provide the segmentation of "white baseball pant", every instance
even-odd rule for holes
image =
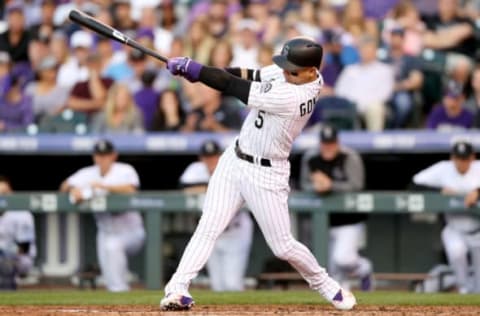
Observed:
[[[451,227],[447,223],[442,232],[442,239],[449,264],[455,275],[457,286],[460,292],[463,293],[475,292],[480,293],[480,233],[471,235]],[[469,279],[469,271],[468,254],[470,251],[472,262],[472,267],[474,271],[474,278],[472,283]]]
[[[364,277],[372,272],[372,264],[368,259],[359,255],[359,250],[365,243],[365,223],[358,223],[356,224],[344,225],[330,228],[329,234],[330,236],[329,250],[330,254],[330,263],[329,261],[330,273],[338,280],[346,280],[350,277]]]
[[[101,272],[108,290],[114,292],[128,291],[130,289],[127,278],[128,274],[128,256],[137,253],[143,246],[145,238],[145,233],[143,229],[139,229],[134,231],[127,231],[111,233],[100,231],[97,234],[97,254],[100,266]]]
[[[176,272],[165,287],[165,293],[187,293],[191,281],[198,273],[208,260],[216,240],[241,206],[245,203],[254,215],[265,238],[274,255],[281,259],[288,261],[304,278],[312,289],[317,291],[328,300],[332,299],[340,288],[339,284],[329,276],[306,247],[293,238],[290,229],[290,221],[287,202],[289,190],[288,182],[290,171],[290,165],[288,161],[272,161],[272,167],[265,167],[242,160],[236,157],[232,145],[223,154],[208,186],[202,217],[190,241],[185,250]]]

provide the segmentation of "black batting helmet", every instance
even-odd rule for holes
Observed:
[[[294,71],[302,68],[313,67],[319,68],[323,57],[323,50],[320,44],[319,44],[314,41],[304,37],[297,37],[286,42],[283,47],[280,55],[273,56],[273,62],[279,66],[279,67],[288,71]]]

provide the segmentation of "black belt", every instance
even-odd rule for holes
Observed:
[[[241,151],[241,150],[238,144],[238,140],[237,139],[235,146],[235,152],[238,158],[249,162],[253,164],[255,163],[255,158],[252,156]],[[271,167],[271,163],[269,159],[261,158],[259,161],[261,166],[267,167]]]

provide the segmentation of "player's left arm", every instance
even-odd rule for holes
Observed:
[[[261,81],[260,74],[260,70],[254,69],[242,68],[236,67],[230,68],[232,67],[228,67],[223,70],[235,76],[236,77],[246,80],[253,81]]]
[[[278,114],[290,114],[297,109],[292,106],[292,102],[297,102],[293,89],[289,89],[280,83],[271,82],[258,82],[246,80],[235,76],[220,68],[205,66],[185,57],[170,58],[167,65],[170,72],[174,75],[180,75],[192,82],[201,82],[212,88],[222,92],[226,95],[234,96],[244,103],[251,107]]]

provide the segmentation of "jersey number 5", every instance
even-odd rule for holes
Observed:
[[[300,104],[300,115],[303,116],[306,114],[311,113],[313,109],[313,107],[316,102],[315,98],[309,100],[307,101],[309,102]]]
[[[264,117],[265,111],[261,110],[257,112],[259,113],[258,114],[257,117],[255,121],[255,127],[257,127],[259,129],[263,127],[264,119]]]

